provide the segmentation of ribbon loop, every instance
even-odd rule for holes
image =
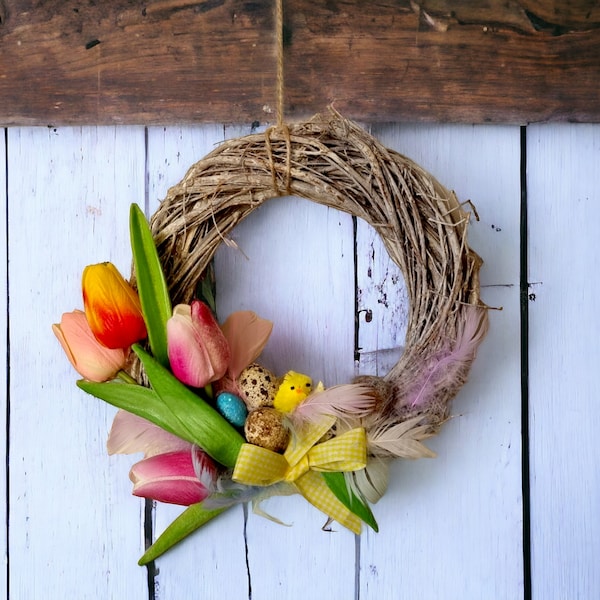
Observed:
[[[233,480],[246,485],[267,486],[283,481],[291,483],[308,501],[334,519],[354,532],[360,533],[361,521],[341,503],[325,483],[319,472],[340,472],[360,470],[366,467],[366,436],[364,428],[356,428],[321,443],[317,443],[335,422],[335,418],[331,417],[296,434],[283,455],[271,451],[251,444],[243,444],[234,469]]]

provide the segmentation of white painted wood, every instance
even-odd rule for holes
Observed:
[[[7,326],[8,297],[7,280],[7,266],[6,209],[6,160],[5,129],[0,129],[1,138],[0,143],[0,206],[2,207],[0,215],[0,269],[2,269],[0,276],[0,352],[6,359],[6,366],[0,372],[0,429],[2,433],[0,436],[1,452],[5,452],[6,444],[7,421],[6,423],[8,395],[7,379],[8,369]],[[7,597],[7,534],[6,525],[7,507],[5,493],[3,493],[4,499],[0,506],[0,534],[2,538],[0,542],[0,554],[1,558],[0,575],[0,597]],[[6,490],[6,461],[4,461],[3,466],[0,470],[0,490]]]
[[[158,572],[156,583],[157,598],[191,598],[195,597],[218,598],[242,598],[248,595],[248,575],[246,565],[243,506],[239,506],[228,511],[168,553],[156,561]],[[182,178],[189,167],[223,141],[223,126],[212,125],[185,128],[169,127],[148,128],[148,197],[150,214],[154,213],[170,186],[174,185]],[[160,534],[173,519],[182,512],[182,508],[158,503],[155,510],[155,534]]]
[[[135,565],[142,548],[142,501],[130,499],[127,458],[106,456],[105,443],[114,409],[76,389],[76,376],[51,331],[51,323],[58,322],[62,313],[82,306],[80,281],[84,265],[110,259],[126,274],[130,264],[127,223],[129,203],[144,197],[144,140],[142,128],[88,128],[28,128],[8,130],[9,279],[10,283],[10,526],[9,537],[11,598],[143,598],[147,595],[146,572]]]
[[[316,380],[322,379],[326,385],[350,381],[354,367],[354,282],[352,221],[349,216],[298,198],[275,198],[256,211],[232,233],[232,238],[241,250],[236,250],[223,246],[217,254],[217,299],[223,316],[236,309],[251,309],[274,322],[274,331],[261,361],[279,376],[291,369],[308,373]],[[334,525],[335,533],[325,533],[321,529],[327,519],[299,496],[270,499],[263,504],[266,511],[293,526],[287,528],[250,513],[247,526],[248,558],[253,599],[279,598],[292,600],[309,594],[314,600],[354,597],[355,550],[354,535]],[[235,137],[249,132],[234,128],[226,130],[226,137]]]
[[[424,126],[384,126],[375,128],[374,134],[389,146],[403,152],[428,169],[462,199],[473,199],[483,220],[472,224],[469,241],[487,261],[482,272],[483,299],[493,306],[504,306],[503,312],[491,312],[491,331],[480,351],[469,381],[454,403],[454,418],[429,445],[438,453],[438,459],[395,463],[391,471],[392,479],[388,494],[374,507],[380,526],[380,534],[368,532],[361,539],[360,592],[364,598],[425,598],[463,599],[480,598],[519,598],[522,594],[522,514],[520,449],[519,272],[519,128],[512,127]],[[383,340],[383,347],[402,344],[402,326],[398,326],[397,305],[377,302],[385,295],[402,298],[393,281],[395,276],[381,256],[382,246],[372,246],[372,234],[359,228],[358,286],[367,289],[362,308],[372,308],[374,318],[367,325],[361,312],[359,345],[370,352]],[[369,355],[370,370],[382,373],[389,367],[390,353],[385,351],[380,364]]]
[[[238,227],[232,236],[248,259],[241,252],[223,247],[217,261],[218,273],[217,283],[218,301],[225,314],[237,309],[251,309],[274,322],[274,331],[260,362],[280,375],[291,369],[307,373],[328,385],[350,380],[353,372],[354,318],[352,223],[347,215],[295,198],[277,199],[263,206]],[[335,597],[351,597],[354,587],[354,535],[335,527],[337,533],[325,533],[320,530],[327,518],[299,497],[267,500],[264,508],[293,527],[285,528],[250,513],[248,520],[249,559],[253,597],[266,599],[274,597],[291,600],[302,596],[307,580],[311,582],[310,596],[316,599]]]
[[[600,519],[600,470],[598,466],[597,435],[600,425],[597,378],[598,366],[598,291],[597,274],[600,267],[600,251],[597,240],[597,212],[600,183],[600,125],[529,126],[527,133],[529,230],[529,275],[531,299],[529,306],[529,385],[531,452],[531,510],[533,599],[600,598]]]

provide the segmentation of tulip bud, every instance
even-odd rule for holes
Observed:
[[[111,379],[124,367],[127,357],[126,351],[122,348],[110,349],[100,344],[95,337],[83,312],[79,310],[63,314],[60,324],[53,324],[52,329],[62,346],[70,362],[80,375],[90,381],[101,382]]]
[[[171,367],[174,375],[182,382],[193,387],[204,387],[209,383],[223,377],[227,369],[230,357],[229,347],[225,337],[208,306],[199,301],[194,301],[191,306],[185,305],[177,305],[173,312],[173,316],[167,323],[168,354]]]
[[[99,342],[109,348],[127,348],[136,342],[145,338],[147,334],[139,298],[136,292],[125,280],[113,264],[108,262],[87,266],[84,270],[82,278],[82,285],[85,313],[91,329]]]
[[[154,499],[162,502],[187,506],[198,503],[205,499],[210,493],[216,478],[216,467],[210,458],[199,448],[195,447],[191,450],[170,452],[153,456],[134,464],[130,472],[130,478],[134,484],[133,494],[137,496]]]

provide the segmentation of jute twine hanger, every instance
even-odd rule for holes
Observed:
[[[291,140],[289,127],[285,124],[284,117],[284,50],[283,29],[284,25],[283,14],[283,0],[276,0],[276,18],[275,20],[276,34],[277,68],[276,89],[276,113],[277,121],[276,125],[269,127],[265,133],[265,144],[269,159],[273,182],[273,188],[277,196],[284,195],[291,195]],[[276,170],[271,142],[271,137],[274,132],[280,133],[283,137],[286,145],[286,166],[285,193],[282,193],[278,186]]]

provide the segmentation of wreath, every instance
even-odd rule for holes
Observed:
[[[371,135],[333,110],[301,124],[273,127],[265,132],[227,141],[190,168],[184,178],[171,189],[148,225],[139,207],[132,205],[130,224],[134,270],[129,283],[107,262],[85,268],[82,285],[85,311],[67,312],[53,329],[82,380],[77,383],[83,390],[120,408],[108,439],[109,452],[144,452],[145,458],[131,468],[134,494],[188,506],[139,560],[145,565],[212,518],[237,503],[250,501],[262,515],[261,502],[268,496],[299,493],[333,520],[359,534],[363,523],[378,530],[371,506],[385,493],[389,459],[433,456],[422,441],[435,434],[448,418],[450,402],[466,380],[478,346],[488,329],[487,308],[480,299],[479,270],[483,261],[466,243],[469,215],[455,196],[412,160],[380,144]],[[247,310],[232,314],[222,325],[216,322],[210,267],[216,250],[238,223],[270,198],[294,195],[361,217],[377,231],[389,254],[404,275],[410,302],[404,353],[385,377],[360,376],[350,383],[329,388],[301,373],[272,374],[258,359],[274,324]]]

